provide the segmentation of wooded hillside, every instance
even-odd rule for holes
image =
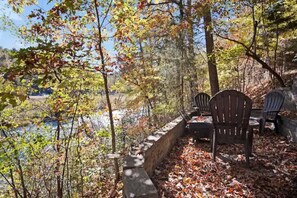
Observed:
[[[67,0],[55,1],[49,0],[46,7],[39,7],[35,1],[27,0],[6,1],[15,13],[20,13],[31,5],[35,8],[27,15],[28,23],[18,29],[21,38],[30,43],[29,47],[14,50],[0,49],[1,82],[0,87],[0,127],[1,131],[0,166],[0,193],[5,197],[110,197],[120,177],[121,159],[132,143],[136,143],[155,130],[178,115],[181,110],[192,108],[194,95],[201,91],[212,95],[222,89],[234,89],[251,94],[260,94],[252,88],[261,85],[269,85],[266,90],[277,87],[290,87],[292,82],[287,73],[297,70],[297,5],[295,0],[268,0],[258,1],[242,0],[238,1],[230,0],[199,1],[195,0],[111,0],[77,1]],[[31,102],[32,87],[38,90],[52,90],[44,99]]]

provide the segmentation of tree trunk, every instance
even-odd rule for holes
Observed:
[[[61,148],[60,141],[60,128],[61,130],[60,123],[60,115],[58,112],[57,121],[57,130],[56,141],[57,141],[56,145],[56,149],[57,155],[55,171],[57,175],[56,177],[57,187],[57,196],[58,198],[62,198],[63,196],[63,189],[61,176],[60,171],[60,158],[59,160],[60,154],[60,146]]]
[[[94,0],[95,9],[96,13],[98,26],[96,27],[98,28],[99,40],[98,44],[99,46],[99,50],[102,67],[102,74],[104,82],[104,87],[106,98],[109,114],[110,125],[112,138],[112,153],[115,154],[116,152],[116,139],[114,123],[113,116],[112,108],[109,94],[108,81],[107,77],[107,73],[105,70],[105,57],[104,57],[102,44],[103,42],[102,37],[100,17],[99,12],[97,6],[98,5],[97,0]],[[118,159],[114,157],[115,180],[115,184],[119,179],[119,170]]]
[[[205,7],[206,11],[203,17],[204,19],[204,25],[206,44],[206,48],[208,64],[209,76],[211,90],[211,94],[213,95],[219,91],[219,85],[217,71],[215,56],[214,51],[214,43],[212,29],[212,25],[211,12],[209,7]]]
[[[194,59],[195,59],[194,44],[194,27],[192,17],[191,19],[192,13],[192,0],[188,0],[187,2],[188,8],[186,13],[186,17],[190,27],[188,30],[188,53],[188,65],[190,73],[190,88],[192,103],[193,101],[193,99],[197,91],[197,86],[198,88],[197,82],[198,82]]]
[[[18,172],[20,179],[23,192],[23,196],[20,196],[26,198],[29,196],[30,198],[30,195],[27,189],[25,184],[25,180],[22,168],[21,162],[19,158],[19,153],[16,147],[14,142],[8,141],[8,142],[12,148],[14,153],[14,160],[15,158],[17,165],[18,169],[17,173]],[[11,169],[10,168],[10,172],[12,180],[12,185],[15,192],[17,192],[19,191],[16,191],[16,187],[14,183],[13,177],[13,173]],[[5,138],[9,138],[8,137],[4,130],[2,130],[2,132]],[[17,194],[21,195],[19,193]]]
[[[182,109],[186,108],[184,106],[185,97],[184,96],[184,72],[185,74],[184,69],[185,57],[184,40],[185,36],[184,35],[184,30],[182,29],[179,35],[178,44],[179,49],[181,57],[180,64],[180,85],[179,94],[178,94],[180,98],[180,104]],[[184,8],[182,0],[180,0],[178,3],[180,15],[179,17],[180,21],[178,22],[182,23],[184,19]]]
[[[13,175],[13,171],[11,168],[9,169],[10,171],[11,182],[15,196],[15,198],[18,198],[18,193],[16,187],[15,189],[15,184]]]

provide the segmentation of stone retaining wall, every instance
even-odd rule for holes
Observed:
[[[295,77],[294,77],[292,86],[291,87],[277,88],[284,94],[285,98],[284,103],[282,108],[282,112],[283,111],[297,112],[297,76]],[[281,134],[287,137],[290,142],[292,142],[297,143],[297,118],[291,119],[281,116],[280,131]]]
[[[185,121],[181,118],[183,117],[179,117],[167,124],[165,126],[146,138],[140,145],[133,147],[130,155],[125,157],[124,161],[123,170],[123,185],[124,183],[123,191],[124,197],[129,198],[158,198],[158,193],[149,176],[152,175],[154,170],[157,166],[170,151],[173,146],[181,135],[183,135],[185,128]]]
[[[285,100],[282,109],[284,110],[297,111],[297,76],[293,78],[293,83],[291,87],[282,87],[278,88],[284,95],[285,96]]]
[[[286,118],[282,116],[281,115],[281,119],[280,130],[281,134],[288,138],[289,141],[292,142],[297,143],[297,120]]]

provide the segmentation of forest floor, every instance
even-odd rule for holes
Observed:
[[[255,133],[253,144],[253,156],[250,161],[250,169],[246,166],[243,146],[239,145],[218,145],[216,162],[213,162],[210,150],[210,141],[203,141],[193,142],[193,138],[188,135],[180,138],[171,152],[156,169],[152,179],[159,192],[160,197],[242,197],[297,197],[297,144],[288,143],[285,137],[278,135],[269,129],[262,137]]]

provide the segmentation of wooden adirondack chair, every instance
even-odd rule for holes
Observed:
[[[238,91],[234,90],[225,90],[220,92],[219,92],[212,97],[210,101],[210,109],[213,121],[213,126],[214,128],[212,140],[212,146],[213,160],[215,161],[216,157],[217,143],[238,144],[244,144],[245,148],[246,161],[249,166],[249,157],[252,151],[252,143],[253,133],[252,129],[249,129],[249,120],[252,108],[252,101],[249,97],[242,93]]]
[[[263,107],[262,114],[259,120],[260,125],[259,126],[259,130],[260,134],[263,134],[264,132],[266,122],[273,122],[275,127],[275,131],[278,132],[279,125],[278,127],[279,118],[278,114],[284,102],[285,97],[284,96],[282,93],[276,90],[273,90],[266,94]]]
[[[210,115],[209,103],[210,97],[208,94],[204,93],[198,93],[194,98],[196,107],[198,112],[198,115]]]

